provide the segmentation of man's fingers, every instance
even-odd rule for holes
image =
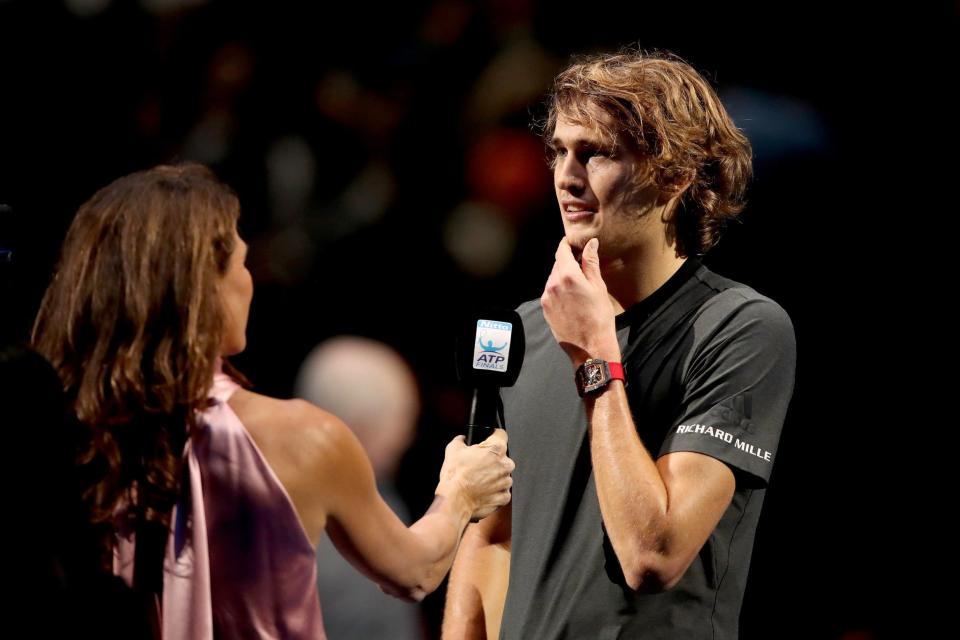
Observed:
[[[561,240],[555,253],[555,258],[556,262],[566,265],[570,263],[576,263],[572,247],[569,243],[568,239],[564,236]]]
[[[584,247],[581,258],[581,267],[584,274],[590,281],[595,282],[602,279],[599,260],[599,240],[596,238],[591,238]]]

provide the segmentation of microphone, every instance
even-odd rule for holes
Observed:
[[[491,435],[498,424],[499,388],[513,386],[519,376],[525,353],[525,339],[522,321],[518,313],[512,310],[494,309],[485,309],[466,317],[462,320],[456,343],[456,359],[458,378],[473,389],[473,393],[467,429],[466,444],[471,445],[481,442]]]

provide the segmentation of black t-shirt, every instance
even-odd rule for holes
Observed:
[[[639,437],[654,457],[677,451],[695,451],[717,458],[733,468],[738,483],[731,505],[680,582],[668,592],[638,595],[628,587],[603,526],[592,470],[584,405],[577,395],[571,363],[551,334],[538,300],[520,306],[527,346],[524,366],[515,386],[502,391],[511,457],[515,460],[510,579],[500,637],[504,640],[643,638],[725,639],[737,637],[738,620],[758,518],[794,381],[795,345],[791,321],[778,305],[749,288],[714,274],[692,258],[660,289],[616,318],[626,377],[626,388]]]

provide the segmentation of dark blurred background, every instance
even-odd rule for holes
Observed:
[[[300,361],[318,341],[347,332],[388,342],[410,361],[420,381],[424,409],[416,441],[400,468],[400,488],[413,513],[422,513],[431,499],[444,445],[464,425],[468,400],[455,381],[451,343],[460,309],[478,302],[511,307],[540,295],[561,230],[542,144],[531,130],[552,77],[575,54],[628,46],[675,51],[707,75],[754,146],[756,176],[742,224],[732,226],[705,262],[780,302],[795,322],[799,352],[798,381],[760,527],[741,624],[742,638],[878,638],[912,636],[899,581],[891,571],[891,506],[897,481],[890,469],[894,431],[909,418],[901,404],[902,353],[886,332],[896,325],[907,280],[898,250],[911,236],[911,182],[898,164],[911,129],[903,123],[923,85],[904,60],[941,56],[936,44],[956,35],[956,4],[930,25],[901,8],[885,13],[814,3],[732,8],[715,4],[619,2],[567,4],[527,0],[425,0],[391,4],[169,0],[66,0],[55,2],[0,0],[0,201],[13,208],[2,216],[0,246],[15,251],[0,305],[5,340],[25,339],[67,226],[78,206],[112,178],[160,163],[191,160],[208,164],[239,193],[256,286],[246,352],[234,361],[263,393],[289,397]],[[427,634],[437,634],[443,589],[422,604]]]

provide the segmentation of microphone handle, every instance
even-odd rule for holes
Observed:
[[[499,388],[494,386],[486,386],[474,388],[467,429],[466,444],[471,445],[480,443],[490,436],[497,427],[497,410],[499,394]]]
[[[466,445],[473,445],[484,441],[496,430],[492,427],[488,427],[476,425],[468,425],[466,440]]]

